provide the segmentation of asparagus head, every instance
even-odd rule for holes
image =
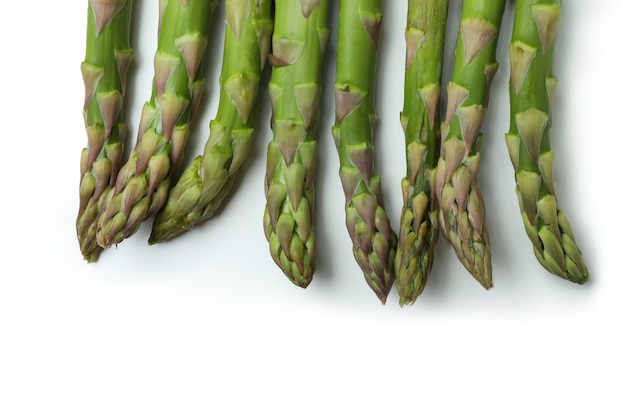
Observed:
[[[404,106],[400,118],[405,135],[407,172],[401,183],[403,199],[397,250],[395,257],[396,286],[400,297],[400,305],[413,304],[423,290],[432,267],[435,245],[438,239],[439,229],[436,199],[433,190],[440,140],[440,125],[439,108],[448,4],[448,0],[409,0],[407,12],[406,41],[406,61],[404,95]]]
[[[491,253],[485,218],[485,209],[477,177],[480,159],[479,147],[482,141],[481,127],[488,105],[491,82],[497,70],[496,49],[506,0],[465,0],[462,4],[461,21],[456,45],[452,77],[447,86],[447,102],[445,118],[442,124],[442,142],[436,176],[436,193],[440,211],[440,223],[442,234],[455,251],[457,257],[474,278],[486,289],[492,288],[492,276]]]
[[[554,153],[550,145],[550,134],[552,107],[557,81],[553,73],[553,57],[556,34],[561,17],[561,0],[516,0],[513,30],[509,51],[511,68],[509,88],[511,113],[510,129],[506,136],[506,142],[515,172],[516,190],[524,226],[538,260],[544,268],[553,274],[579,284],[585,283],[588,278],[588,271],[583,261],[581,252],[575,242],[571,226],[557,203],[555,182],[553,173]]]
[[[101,250],[96,241],[97,219],[101,202],[107,188],[114,184],[122,161],[123,147],[126,141],[128,130],[123,111],[127,73],[133,54],[130,44],[130,35],[132,0],[117,0],[113,1],[92,0],[88,1],[88,12],[85,59],[81,65],[81,70],[85,86],[85,97],[83,112],[87,136],[87,147],[82,150],[80,168],[81,177],[79,191],[80,202],[76,224],[76,229],[81,252],[86,262],[95,262]]]
[[[364,274],[366,282],[384,305],[394,281],[394,261],[397,238],[383,204],[381,181],[376,172],[374,161],[374,127],[377,117],[375,109],[375,83],[379,32],[382,19],[382,0],[340,0],[339,13],[335,89],[336,115],[332,131],[339,157],[340,169],[339,173],[345,195],[345,206],[346,224],[352,243],[354,257]]]
[[[300,287],[306,288],[311,282],[316,266],[316,253],[314,229],[314,177],[317,149],[316,135],[321,91],[321,82],[324,53],[329,36],[328,20],[329,0],[276,0],[275,28],[272,40],[272,53],[270,57],[272,68],[269,91],[272,108],[272,126],[273,136],[267,147],[265,187],[266,203],[263,223],[272,258],[291,282]]]

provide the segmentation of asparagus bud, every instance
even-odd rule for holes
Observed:
[[[83,112],[87,136],[87,147],[82,150],[80,168],[81,179],[79,189],[80,202],[76,223],[76,230],[81,252],[86,262],[96,262],[101,250],[96,241],[97,221],[100,208],[105,192],[115,181],[122,162],[122,155],[128,132],[124,111],[127,73],[133,54],[130,43],[132,0],[118,0],[112,1],[90,0],[88,6],[86,53],[85,59],[81,65],[81,70],[85,86],[85,97]]]
[[[585,283],[588,279],[588,271],[574,237],[572,229],[565,215],[558,205],[556,195],[556,185],[553,173],[554,153],[550,146],[550,133],[552,109],[557,82],[552,70],[555,38],[561,17],[561,0],[516,0],[513,30],[509,51],[511,69],[509,89],[511,113],[510,129],[506,136],[506,142],[515,172],[516,190],[525,230],[531,242],[537,259],[544,268],[555,275],[579,284]]]
[[[440,209],[440,222],[442,234],[455,251],[457,257],[474,278],[486,289],[492,288],[491,252],[485,216],[485,208],[477,177],[480,161],[480,147],[483,136],[480,130],[488,105],[491,82],[497,70],[496,49],[506,0],[467,0],[463,3],[459,32],[457,39],[452,79],[447,86],[447,108],[442,127],[442,146],[436,174],[436,194]]]
[[[317,152],[316,136],[321,90],[322,67],[326,45],[329,37],[328,18],[328,0],[276,0],[275,28],[272,40],[272,53],[270,57],[272,68],[269,91],[272,108],[272,126],[273,136],[267,148],[265,188],[266,202],[263,223],[272,258],[291,282],[300,287],[306,288],[311,282],[317,264],[314,228],[314,175]]]
[[[375,80],[380,26],[382,21],[382,0],[340,0],[339,7],[338,38],[335,83],[336,121],[332,130],[340,161],[340,176],[345,195],[346,224],[352,243],[354,256],[363,273],[367,283],[384,305],[394,281],[394,261],[397,239],[384,208],[380,178],[376,172],[374,161],[374,127],[377,117],[375,109]]]
[[[436,199],[433,191],[435,174],[440,143],[440,126],[439,105],[440,99],[448,0],[409,0],[407,12],[406,43],[406,66],[404,92],[404,107],[399,117],[405,134],[407,172],[401,183],[403,199],[397,250],[395,258],[396,285],[400,298],[400,305],[413,304],[424,289],[433,263],[435,245],[438,239],[439,229]]]

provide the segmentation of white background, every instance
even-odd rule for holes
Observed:
[[[624,268],[624,127],[624,3],[618,0],[566,1],[557,44],[555,71],[560,80],[554,109],[553,142],[560,205],[569,218],[590,271],[590,282],[582,287],[550,275],[537,264],[519,216],[511,166],[503,137],[508,128],[508,52],[513,2],[509,2],[497,52],[501,66],[494,82],[484,135],[480,181],[486,204],[493,256],[494,288],[488,293],[469,276],[440,237],[429,285],[414,306],[399,308],[395,287],[384,307],[370,291],[354,261],[344,223],[343,195],[337,173],[338,160],[330,133],[334,112],[331,88],[334,71],[336,4],[333,8],[322,114],[319,132],[317,206],[318,272],[306,291],[291,284],[272,262],[262,229],[264,157],[270,133],[267,95],[263,92],[258,135],[233,197],[220,215],[170,242],[148,246],[150,224],[90,265],[82,260],[73,228],[78,204],[79,155],[86,142],[82,118],[83,85],[79,67],[85,53],[86,2],[12,2],[11,11],[0,14],[2,128],[0,213],[3,247],[0,253],[0,416],[165,416],[450,415],[625,415],[624,395],[626,370],[624,334],[626,279]],[[381,43],[377,103],[380,119],[376,136],[377,168],[384,182],[385,202],[397,230],[401,205],[400,180],[404,174],[404,141],[398,118],[402,103],[406,1],[386,1]],[[128,110],[132,147],[141,105],[149,98],[156,38],[157,1],[135,0],[133,45],[136,53],[129,81]],[[223,22],[221,5],[213,25],[204,105],[186,155],[186,162],[202,150],[216,108]],[[451,0],[447,59],[451,59],[461,0]]]

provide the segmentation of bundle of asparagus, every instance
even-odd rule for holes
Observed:
[[[218,0],[159,0],[158,38],[151,98],[142,108],[136,143],[124,165],[121,161],[128,130],[124,117],[126,77],[133,54],[130,42],[132,0],[89,0],[85,56],[81,69],[85,86],[83,112],[88,142],[81,154],[80,203],[75,227],[80,249],[86,262],[96,262],[101,250],[132,236],[145,220],[156,214],[149,240],[150,245],[173,238],[214,215],[232,191],[238,171],[247,158],[253,138],[263,71],[269,61],[272,71],[268,86],[272,136],[268,141],[264,180],[265,200],[263,227],[273,260],[292,283],[305,289],[311,282],[317,265],[314,217],[315,201],[315,173],[323,68],[329,36],[330,0],[224,0],[225,27],[218,108],[203,153],[195,158],[172,186],[171,179],[179,166],[205,84],[203,69],[210,25]],[[496,53],[506,0],[463,0],[450,79],[446,85],[447,108],[440,105],[449,0],[407,0],[405,35],[406,47],[403,107],[399,117],[404,133],[406,173],[401,182],[403,204],[397,236],[384,209],[381,180],[375,167],[374,130],[378,116],[375,101],[378,51],[383,10],[383,0],[339,0],[334,90],[335,116],[332,130],[339,161],[339,176],[345,196],[345,220],[355,258],[369,286],[384,305],[395,281],[401,305],[413,304],[424,289],[433,264],[435,246],[440,231],[470,274],[486,289],[493,287],[491,255],[484,205],[478,182],[482,124],[488,107],[491,84],[498,69]],[[511,117],[506,142],[515,173],[516,191],[523,222],[537,258],[547,271],[581,285],[587,281],[588,272],[568,221],[557,204],[550,134],[556,82],[553,72],[554,45],[561,14],[561,0],[516,0],[509,54],[511,69],[509,88]]]

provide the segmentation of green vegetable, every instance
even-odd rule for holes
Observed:
[[[452,77],[447,86],[447,108],[442,127],[442,143],[436,178],[436,192],[440,210],[440,225],[442,234],[454,249],[457,257],[476,280],[486,289],[492,288],[492,275],[491,252],[485,218],[485,209],[477,177],[480,159],[479,149],[482,141],[481,127],[488,105],[491,82],[498,68],[496,49],[506,0],[465,0],[463,4],[459,32],[457,39]]]
[[[400,298],[400,305],[413,304],[424,288],[433,263],[435,245],[439,236],[438,211],[435,196],[433,192],[435,174],[440,143],[440,125],[439,106],[441,90],[446,24],[448,9],[448,0],[409,0],[407,12],[406,41],[406,61],[404,93],[404,107],[400,116],[405,135],[407,172],[402,181],[403,202],[395,261],[396,285]]]
[[[353,254],[364,275],[367,283],[384,305],[394,281],[394,261],[397,239],[384,208],[380,178],[376,172],[374,161],[374,127],[377,117],[375,109],[375,84],[379,34],[382,18],[382,0],[340,0],[339,13],[335,89],[336,111],[335,124],[332,130],[339,156],[340,168],[339,172],[345,195],[346,225],[353,244]]]
[[[324,54],[330,32],[328,26],[328,0],[276,0],[275,28],[272,40],[272,53],[270,57],[272,68],[269,91],[273,114],[272,119],[273,136],[267,148],[265,187],[266,201],[264,216],[264,229],[272,258],[292,283],[305,289],[310,284],[316,267],[316,251],[314,229],[314,178],[317,149],[316,135],[322,87],[321,83]]]
[[[154,244],[170,239],[212,217],[231,191],[237,174],[248,154],[254,135],[254,125],[260,79],[268,54],[273,27],[272,2],[268,0],[225,0],[225,16],[226,20],[222,66],[220,78],[220,98],[216,116],[210,125],[210,133],[202,155],[195,158],[189,167],[185,169],[177,183],[170,190],[167,202],[155,218],[149,243]]]
[[[101,250],[96,241],[97,219],[101,201],[105,191],[115,180],[122,162],[123,148],[126,141],[128,130],[124,115],[124,107],[127,73],[133,54],[130,44],[130,36],[132,0],[90,0],[88,4],[86,47],[85,59],[80,66],[85,86],[85,98],[83,113],[87,136],[87,147],[82,150],[80,166],[81,179],[79,189],[80,202],[76,223],[76,229],[81,253],[87,262],[96,262]]]
[[[158,46],[154,59],[155,72],[151,100],[144,105],[139,124],[138,140],[128,160],[120,170],[115,186],[108,191],[98,222],[97,241],[100,246],[107,248],[133,235],[145,220],[157,212],[165,203],[169,192],[171,175],[178,167],[189,135],[190,125],[202,95],[205,82],[202,69],[210,24],[218,0],[160,0]]]
[[[557,203],[553,166],[555,155],[550,146],[551,108],[557,84],[553,71],[553,57],[555,40],[561,16],[561,0],[516,0],[513,30],[509,51],[511,67],[510,90],[510,100],[511,116],[510,129],[506,136],[506,141],[515,171],[516,189],[525,230],[533,245],[534,252],[539,262],[551,273],[576,283],[583,284],[588,280],[588,271],[583,261],[581,252],[575,242],[571,226]]]

